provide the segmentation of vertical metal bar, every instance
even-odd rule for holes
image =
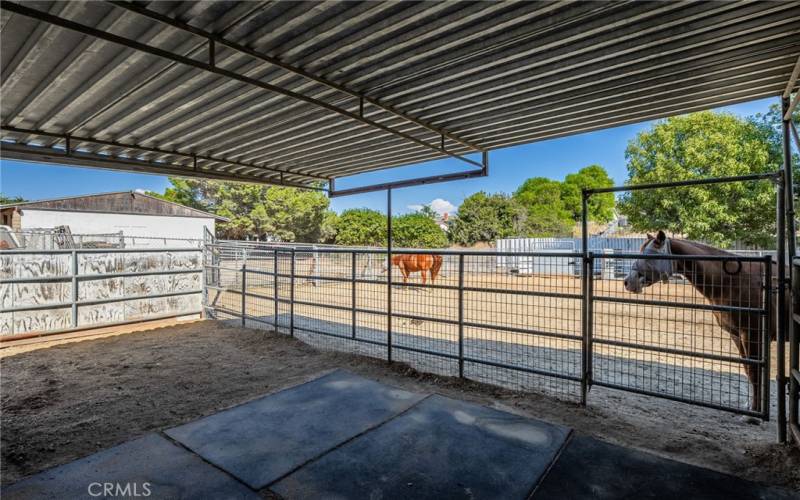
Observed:
[[[774,312],[772,305],[772,256],[766,255],[764,262],[765,269],[764,274],[765,285],[764,290],[764,308],[765,312],[762,324],[763,325],[762,340],[762,359],[763,363],[761,376],[762,388],[762,413],[764,420],[769,420],[770,416],[770,368],[771,354],[770,350],[771,342],[771,335]]]
[[[785,223],[785,197],[784,193],[785,181],[785,174],[781,174],[777,186],[777,206],[776,210],[777,224],[777,238],[778,290],[777,299],[778,303],[776,371],[777,399],[777,432],[778,442],[782,443],[786,441],[785,375],[784,371],[785,363],[785,335],[787,323],[787,315],[785,295],[786,291],[786,246]]]
[[[290,309],[289,328],[290,336],[294,337],[294,312],[295,290],[295,270],[296,252],[294,247],[291,250],[290,277]]]
[[[207,271],[207,256],[208,246],[205,233],[204,232],[203,242],[201,249],[201,281],[202,279],[201,288],[201,318],[207,318],[207,313],[206,309],[208,304]]]
[[[464,253],[459,254],[458,275],[458,353],[459,377],[464,378]]]
[[[356,337],[357,320],[356,307],[356,264],[357,266],[356,257],[356,253],[354,250],[351,255],[351,335],[354,340]]]
[[[393,242],[392,227],[392,191],[390,187],[387,191],[387,358],[388,362],[392,363],[392,274],[392,246]]]
[[[244,250],[242,252],[243,257],[241,270],[242,274],[241,287],[241,321],[242,327],[245,327],[246,303],[246,277],[247,273],[246,266],[246,251]]]
[[[585,189],[582,193],[582,203],[581,222],[582,244],[581,252],[582,256],[580,270],[581,268],[581,289],[582,293],[581,310],[581,331],[582,335],[581,362],[581,392],[580,401],[581,405],[586,405],[588,390],[588,357],[589,353],[588,338],[588,323],[590,319],[588,315],[589,289],[588,281],[591,277],[592,270],[588,268],[589,264],[588,245],[588,200],[590,195]]]
[[[274,328],[276,333],[278,332],[279,320],[278,321],[279,309],[279,299],[278,295],[279,291],[278,282],[278,250],[274,248],[273,253],[273,291],[274,313]]]
[[[73,248],[71,255],[72,260],[71,262],[72,280],[71,300],[72,328],[78,328],[78,310],[77,303],[79,298],[78,289],[78,264],[77,251]]]
[[[787,243],[788,283],[792,283],[797,278],[794,274],[793,263],[796,252],[796,234],[794,204],[794,195],[793,172],[790,137],[791,131],[791,116],[786,117],[789,112],[791,96],[782,98],[782,140],[784,163],[784,182],[785,210]],[[786,312],[787,322],[791,327],[788,333],[790,349],[789,358],[789,366],[796,369],[798,365],[798,341],[796,336],[797,326],[793,318],[795,308],[796,298],[793,289],[787,288],[785,293],[789,294],[790,299],[787,304],[791,305]],[[798,384],[790,371],[789,382],[789,421],[794,423],[798,422]],[[779,350],[785,350],[785,343],[777,345]]]
[[[798,297],[800,297],[800,279],[798,276],[798,267],[793,263],[792,302],[792,306],[790,309],[791,320],[790,341],[790,369],[800,373],[800,362],[798,350],[800,350],[800,324],[794,317],[798,310]],[[789,422],[790,428],[797,427],[800,419],[798,404],[800,404],[798,398],[800,395],[800,383],[790,370],[789,381]],[[800,445],[800,443],[795,433],[788,434],[795,440],[795,444]]]
[[[587,397],[592,384],[593,374],[593,308],[594,302],[593,298],[594,288],[594,281],[593,277],[594,269],[594,256],[592,252],[588,252],[587,275],[587,290],[586,313],[586,364],[585,373]]]

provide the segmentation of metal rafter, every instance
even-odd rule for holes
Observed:
[[[133,150],[171,156],[176,156],[191,159],[195,162],[199,160],[229,164],[261,171],[276,175],[281,179],[285,175],[309,178],[313,181],[329,181],[328,177],[311,174],[305,174],[297,172],[264,167],[256,164],[239,162],[235,160],[229,160],[208,155],[189,153],[176,150],[168,150],[152,147],[121,143],[116,141],[104,140],[86,137],[28,129],[2,125],[1,130],[25,136],[42,136],[63,141],[66,145],[64,153],[68,156],[76,152],[72,146],[82,143],[87,143],[129,150]],[[13,147],[21,144],[3,143],[3,150],[14,151]],[[306,184],[301,187],[308,187]],[[188,171],[183,174],[191,173]],[[282,183],[279,179],[278,184]]]
[[[365,103],[413,123],[428,130],[476,151],[483,151],[481,147],[469,141],[463,139],[447,131],[407,114],[362,93],[287,63],[279,59],[260,52],[241,44],[224,39],[223,37],[172,18],[158,13],[134,3],[115,0],[109,0],[106,2],[116,6],[147,17],[175,28],[207,39],[209,43],[209,51],[213,54],[215,44],[243,53],[297,75],[353,97],[359,99],[359,116],[364,116],[363,110]],[[349,112],[344,115],[353,118]]]

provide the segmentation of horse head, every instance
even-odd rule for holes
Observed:
[[[624,281],[625,289],[630,292],[637,293],[641,293],[643,289],[659,281],[666,283],[672,274],[673,270],[674,261],[662,259],[642,258],[634,261],[630,271]],[[655,237],[648,234],[647,241],[641,246],[641,253],[645,255],[671,255],[671,249],[670,242],[663,231],[659,231]]]

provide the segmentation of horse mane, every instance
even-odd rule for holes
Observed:
[[[692,240],[675,238],[670,238],[673,245],[677,242],[680,245],[687,245],[698,250],[697,252],[685,253],[685,255],[690,255],[694,254],[701,255],[736,255],[732,253],[715,247],[710,245]]]

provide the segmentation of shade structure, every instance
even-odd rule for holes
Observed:
[[[796,2],[407,2],[403,1],[323,2],[25,2],[3,2],[0,22],[2,157],[188,176],[310,187],[328,186],[339,177],[453,156],[465,161],[465,172],[451,178],[486,174],[485,153],[490,150],[783,94],[800,57],[800,4]]]

